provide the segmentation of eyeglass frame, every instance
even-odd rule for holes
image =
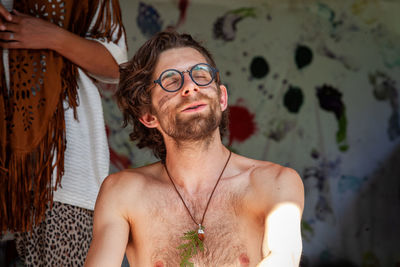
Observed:
[[[165,70],[162,72],[157,80],[154,80],[154,83],[160,85],[161,88],[165,91],[170,93],[179,91],[183,86],[184,82],[184,73],[188,73],[191,79],[196,85],[201,86],[206,86],[212,83],[218,76],[219,70],[216,68],[207,63],[198,63],[194,65],[188,70],[180,71],[176,69],[169,69]],[[181,78],[181,84],[178,89],[173,90],[171,91],[164,88],[161,83],[161,78],[163,74],[167,72],[168,71],[175,71],[180,74]],[[206,84],[200,84],[196,82],[193,78],[192,74],[192,70],[199,65],[206,65],[211,69],[212,73],[212,78],[210,82]]]

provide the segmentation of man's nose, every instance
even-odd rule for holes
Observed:
[[[182,96],[187,96],[195,92],[198,92],[199,90],[199,88],[197,84],[193,81],[188,72],[184,72],[186,73],[183,73],[183,80],[184,78],[183,87],[181,93]]]

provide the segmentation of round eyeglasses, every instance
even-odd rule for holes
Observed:
[[[190,77],[195,84],[199,86],[204,86],[208,85],[213,82],[218,72],[218,70],[208,64],[204,63],[200,63],[195,65],[189,70],[184,71],[180,71],[175,69],[168,69],[162,72],[159,78],[153,82],[160,85],[162,89],[168,92],[175,92],[181,89],[184,83],[184,73],[188,72]]]

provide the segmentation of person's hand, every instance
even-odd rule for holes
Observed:
[[[56,25],[39,18],[24,14],[13,9],[13,14],[7,13],[11,16],[11,20],[3,20],[0,26],[0,47],[11,49],[52,49],[52,41],[56,37],[56,33],[63,29]],[[1,9],[0,13],[7,18],[8,15]]]
[[[11,15],[5,7],[0,3],[0,31],[4,31],[5,29],[4,23],[7,22],[11,21],[12,17]]]

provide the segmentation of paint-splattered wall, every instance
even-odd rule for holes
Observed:
[[[176,26],[180,32],[188,32],[204,42],[214,55],[223,81],[228,86],[231,118],[230,135],[225,141],[234,151],[249,157],[276,162],[296,169],[302,176],[306,190],[306,204],[302,223],[304,254],[302,266],[313,266],[341,261],[340,266],[347,266],[345,260],[357,266],[399,266],[400,262],[400,157],[400,119],[399,115],[400,61],[400,0],[292,1],[169,0],[136,1],[120,0],[127,32],[130,56],[151,35],[169,26]],[[154,161],[149,152],[136,149],[128,140],[128,130],[120,130],[121,116],[111,96],[113,87],[103,91],[105,111],[111,149],[112,172],[128,167],[135,167]]]

